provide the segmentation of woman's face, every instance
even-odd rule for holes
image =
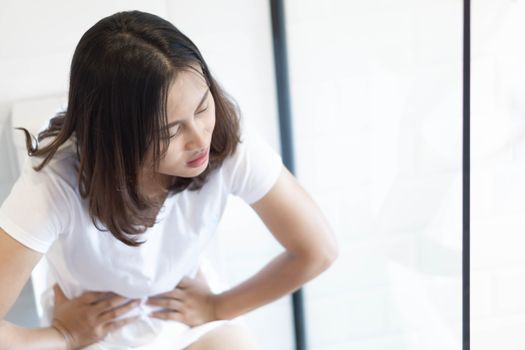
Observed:
[[[166,154],[160,161],[157,175],[161,175],[163,186],[169,185],[171,178],[175,176],[186,177],[195,177],[202,173],[208,165],[209,152],[215,121],[215,106],[213,97],[203,77],[193,70],[189,69],[180,72],[168,90],[167,111],[169,138],[169,143]],[[205,158],[197,162],[189,162],[203,153]],[[198,68],[201,74],[202,70]]]

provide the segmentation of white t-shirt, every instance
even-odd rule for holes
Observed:
[[[73,137],[60,148],[48,164],[38,173],[30,167],[40,163],[41,158],[26,158],[21,175],[0,208],[0,226],[12,237],[29,248],[45,254],[52,274],[68,298],[76,297],[86,291],[111,291],[129,298],[143,298],[172,290],[184,276],[194,277],[199,267],[200,254],[215,233],[230,194],[240,197],[248,204],[255,202],[268,192],[281,173],[282,159],[257,133],[243,126],[241,137],[242,141],[237,147],[235,154],[225,160],[221,166],[209,175],[207,183],[198,191],[183,191],[167,197],[157,217],[157,223],[136,238],[147,241],[139,247],[128,246],[118,240],[109,232],[101,232],[94,226],[88,213],[87,202],[79,194],[74,165],[77,161]],[[137,313],[143,315],[139,320],[109,335],[104,341],[90,349],[122,349],[151,343],[166,327],[170,328],[169,333],[180,341],[181,349],[197,338],[196,334],[212,328],[210,324],[219,324],[228,321],[220,320],[192,328],[177,321],[164,321],[146,316],[153,308],[144,304],[128,313],[125,318]],[[43,296],[43,308],[47,320],[52,312],[52,296]]]

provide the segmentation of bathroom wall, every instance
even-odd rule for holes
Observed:
[[[408,0],[328,1],[290,0],[286,2],[294,133],[297,161],[297,174],[325,210],[339,240],[340,256],[332,268],[306,288],[308,338],[312,349],[422,350],[461,350],[461,238],[462,14],[462,1]]]
[[[521,43],[522,34],[525,30],[525,1],[501,1],[479,0],[473,2],[472,13],[472,134],[471,143],[472,151],[471,192],[472,213],[471,230],[472,234],[471,255],[471,325],[472,349],[487,350],[498,348],[509,350],[525,349],[525,303],[523,297],[525,293],[525,218],[525,109],[525,49]]]

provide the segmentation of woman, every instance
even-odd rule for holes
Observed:
[[[213,78],[197,46],[170,23],[154,15],[130,10],[103,18],[85,33],[77,46],[72,60],[67,110],[54,116],[34,147],[29,132],[24,129],[29,156],[21,176],[0,208],[0,318],[8,312],[37,262],[45,254],[57,284],[46,292],[43,299],[50,327],[27,329],[2,321],[0,328],[0,343],[9,349],[159,349],[170,343],[170,349],[251,349],[256,347],[241,327],[241,315],[290,293],[328,268],[337,255],[336,241],[327,222],[311,198],[282,164],[280,157],[254,133],[241,126],[238,110]],[[199,269],[200,256],[220,219],[229,194],[239,196],[254,209],[285,250],[254,276],[231,289],[213,289]]]

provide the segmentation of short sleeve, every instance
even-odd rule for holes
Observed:
[[[243,199],[246,203],[251,204],[262,198],[271,188],[278,178],[281,172],[283,163],[280,155],[255,131],[249,128],[245,128],[242,133],[241,138],[242,142],[238,144],[235,153],[229,158],[225,159],[226,177],[230,193]]]
[[[48,164],[40,171],[35,171],[31,166],[40,163],[41,158],[35,159],[27,157],[24,163],[20,177],[16,181],[9,194],[0,207],[0,227],[13,238],[29,248],[45,254],[52,244],[65,229],[67,224],[68,212],[63,189],[58,186],[58,179],[53,178],[53,173],[47,169]]]

